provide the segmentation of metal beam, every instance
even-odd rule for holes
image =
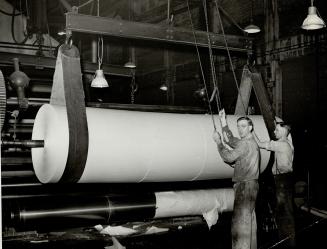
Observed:
[[[107,103],[91,102],[86,102],[86,106],[89,107],[108,109],[127,110],[147,112],[154,112],[177,113],[200,114],[208,113],[207,109],[201,107],[191,106],[192,107],[184,106],[180,106],[158,105],[152,105],[130,104]],[[45,98],[29,98],[29,107],[39,107],[50,102],[50,100]],[[7,99],[7,105],[14,106],[19,104],[17,98],[11,97]],[[35,120],[25,119],[24,121],[25,127],[32,126]],[[13,127],[14,122],[12,119],[7,122]]]
[[[0,64],[4,64],[13,65],[12,58],[19,58],[20,64],[28,66],[33,66],[36,68],[55,68],[56,62],[56,58],[52,57],[40,57],[33,55],[13,53],[4,52],[0,52]],[[131,77],[131,69],[117,66],[110,66],[102,63],[102,68],[105,74],[119,76],[127,77]],[[83,73],[94,73],[97,68],[98,70],[98,65],[95,63],[86,62],[82,62],[81,65]]]
[[[197,114],[201,114],[208,113],[208,110],[201,107],[194,107],[181,106],[159,105],[152,105],[130,104],[123,104],[109,103],[87,102],[86,105],[88,107],[102,108],[107,109],[128,110],[136,111],[149,112],[155,112],[176,113],[180,113]]]
[[[150,41],[186,45],[197,45],[200,47],[207,47],[208,45],[207,33],[204,31],[194,31],[187,29],[173,27],[161,26],[153,24],[137,22],[94,16],[78,14],[69,11],[66,15],[66,30],[69,31],[104,35],[108,36],[131,39],[147,40]],[[250,50],[246,47],[248,38],[249,37],[226,35],[226,37],[230,51],[245,52]],[[224,36],[216,33],[210,33],[210,37],[212,42],[212,49],[225,50]],[[196,38],[196,42],[195,44],[194,34]]]

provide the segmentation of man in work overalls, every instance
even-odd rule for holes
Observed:
[[[259,148],[252,134],[253,128],[253,121],[247,117],[242,117],[237,120],[237,127],[240,139],[233,136],[228,127],[224,110],[220,110],[219,115],[225,142],[231,149],[227,148],[223,143],[220,135],[216,130],[213,135],[213,138],[217,145],[219,153],[224,161],[228,163],[234,163],[232,167],[234,167],[234,174],[233,178],[235,195],[234,205],[231,228],[232,238],[232,249],[257,249],[257,241],[256,234],[257,230],[255,210],[255,205],[259,186],[258,182],[259,172],[260,155]]]

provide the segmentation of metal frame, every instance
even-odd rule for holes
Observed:
[[[168,26],[161,26],[153,24],[120,20],[104,17],[84,15],[73,12],[68,12],[66,15],[66,31],[69,36],[73,32],[78,32],[94,34],[98,34],[115,37],[131,39],[146,40],[156,42],[161,42],[174,44],[198,46],[201,47],[208,47],[208,34],[204,31],[196,31]],[[230,51],[243,52],[247,52],[251,50],[247,47],[248,42],[251,38],[243,36],[226,35]],[[212,44],[212,48],[225,51],[226,49],[223,35],[209,32]],[[196,37],[196,43],[194,37]]]
[[[0,51],[0,64],[14,65],[12,59],[16,57],[20,59],[19,60],[21,65],[29,66],[33,66],[36,68],[55,68],[56,62],[56,58],[52,57],[37,57],[34,55],[23,54],[3,52]],[[117,66],[110,66],[103,63],[102,67],[105,73],[106,74],[125,77],[132,77],[131,69]],[[81,61],[81,65],[83,73],[89,73],[93,74],[98,67],[96,63],[85,62]]]

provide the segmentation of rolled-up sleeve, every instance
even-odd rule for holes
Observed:
[[[218,150],[220,154],[222,159],[226,162],[230,163],[234,162],[239,158],[246,154],[247,148],[246,144],[241,141],[239,141],[236,146],[235,149],[231,150],[228,150],[223,144],[219,144],[218,146]]]

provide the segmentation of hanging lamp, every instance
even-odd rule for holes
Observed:
[[[308,9],[308,14],[303,23],[301,27],[302,29],[309,30],[315,30],[320,29],[326,27],[326,25],[322,18],[319,16],[318,15],[319,13],[316,7],[314,6],[313,5],[313,0],[311,0],[311,5]]]
[[[197,96],[202,98],[205,97],[206,94],[205,87],[200,87],[202,88],[199,88],[194,92]]]
[[[259,33],[261,31],[259,27],[254,24],[253,19],[253,0],[251,2],[251,20],[249,25],[244,28],[244,30],[245,32],[250,34]]]
[[[261,31],[259,27],[253,24],[249,24],[251,25],[246,26],[244,29],[245,32],[251,34],[255,33],[259,33]]]
[[[124,64],[124,67],[131,68],[131,69],[136,68],[136,67],[135,63],[131,60],[128,61],[128,62]]]
[[[164,83],[160,86],[160,90],[165,91],[169,90],[168,89],[168,86]]]
[[[101,68],[103,57],[103,39],[104,38],[100,37],[98,39],[98,69],[96,70],[94,78],[91,83],[91,87],[98,88],[102,88],[109,87],[109,85],[107,81],[104,76],[103,70]]]
[[[133,69],[136,68],[135,59],[135,50],[133,46],[132,48],[130,42],[129,45],[129,58],[128,62],[125,63],[124,66],[125,67]],[[134,19],[131,16],[131,0],[128,0],[128,21],[130,21]]]
[[[105,78],[103,71],[101,68],[102,63],[103,59],[103,38],[104,37],[100,36],[98,38],[98,69],[96,70],[94,78],[91,83],[91,87],[98,88],[105,88],[110,86]],[[99,16],[100,8],[100,0],[97,0],[97,16]]]

